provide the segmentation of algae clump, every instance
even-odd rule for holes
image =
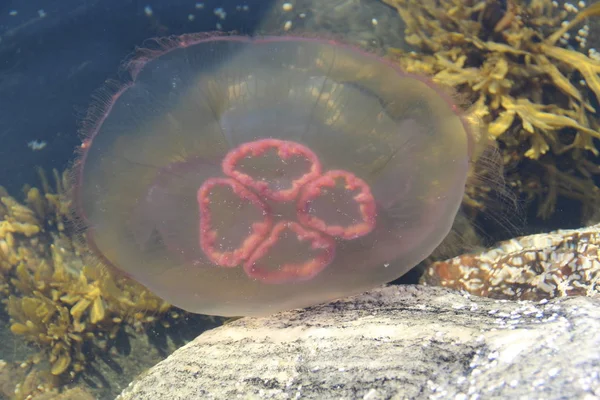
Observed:
[[[574,15],[547,0],[520,1],[382,0],[397,9],[406,26],[406,39],[415,51],[391,50],[392,55],[406,70],[431,76],[436,82],[453,87],[471,103],[470,112],[478,116],[489,133],[497,139],[501,150],[508,183],[528,200],[538,200],[538,215],[547,219],[555,210],[557,198],[563,196],[581,202],[583,219],[591,216],[600,203],[600,190],[593,178],[600,173],[596,158],[599,153],[595,139],[600,138],[597,110],[600,98],[600,63],[591,48],[588,55],[580,52],[586,48],[586,31],[571,36],[569,32],[580,25],[587,18],[600,14],[600,3],[596,3]]]

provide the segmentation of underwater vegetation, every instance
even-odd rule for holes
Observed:
[[[574,15],[575,7],[563,7],[550,0],[518,1],[382,0],[397,9],[406,26],[406,40],[415,51],[392,50],[391,55],[408,71],[431,76],[435,82],[455,88],[471,105],[469,112],[478,118],[500,144],[508,183],[528,200],[538,200],[538,215],[545,219],[554,213],[558,197],[562,196],[579,201],[583,206],[582,217],[588,218],[599,205],[600,191],[594,177],[600,173],[596,157],[599,153],[595,139],[600,139],[598,113],[600,94],[600,59],[594,49],[587,49],[588,25],[581,26],[585,18],[600,14],[600,2]]]
[[[0,187],[0,288],[3,305],[10,316],[11,331],[39,349],[39,352],[21,364],[24,369],[40,364],[34,380],[38,391],[46,391],[72,380],[88,368],[90,360],[99,354],[108,352],[114,345],[118,335],[127,327],[141,333],[156,323],[166,327],[184,315],[137,283],[125,277],[119,276],[93,259],[75,229],[71,216],[70,183],[67,173],[61,174],[54,171],[54,185],[50,185],[44,174],[40,172],[42,188],[26,187],[24,203],[20,202]],[[16,398],[25,398],[28,393],[17,386]]]

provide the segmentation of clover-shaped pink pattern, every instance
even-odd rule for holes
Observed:
[[[320,160],[312,150],[299,143],[275,139],[264,139],[242,144],[227,153],[222,162],[222,171],[227,177],[208,178],[197,191],[200,216],[200,247],[208,259],[217,266],[230,268],[241,266],[248,276],[266,283],[281,283],[313,279],[334,260],[336,249],[336,240],[352,240],[369,234],[376,225],[376,202],[367,183],[347,170],[331,170],[323,173]],[[218,243],[219,234],[215,228],[215,221],[210,209],[212,189],[219,187],[228,187],[241,202],[250,204],[260,212],[262,220],[253,222],[249,228],[250,233],[235,250],[222,251]],[[237,168],[245,158],[261,157],[269,150],[275,150],[278,158],[284,163],[292,157],[299,157],[308,163],[308,170],[291,181],[288,188],[274,188],[267,182]],[[352,199],[357,205],[360,221],[345,226],[314,215],[313,204],[319,198],[327,195],[328,188],[335,189],[341,181],[344,190],[352,193]],[[286,231],[293,234],[299,242],[309,241],[310,249],[315,252],[313,257],[302,263],[285,263],[274,269],[267,267],[263,261]],[[268,201],[278,203],[295,202],[296,221],[281,219],[277,222]]]

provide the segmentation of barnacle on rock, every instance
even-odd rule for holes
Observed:
[[[416,49],[410,52],[394,49],[391,55],[408,71],[433,76],[434,81],[450,86],[469,99],[473,109],[489,132],[500,143],[510,184],[529,199],[537,199],[540,203],[537,214],[546,218],[554,212],[557,196],[576,198],[584,207],[584,218],[600,204],[600,190],[593,181],[600,171],[592,158],[599,154],[593,139],[600,138],[597,109],[600,98],[600,62],[573,48],[567,37],[568,31],[576,27],[586,18],[600,14],[600,3],[596,3],[576,15],[570,23],[564,22],[569,12],[557,7],[551,0],[519,1],[388,0],[382,0],[397,9],[406,26],[406,41]],[[558,164],[564,173],[556,174],[554,170]],[[578,44],[585,48],[585,42],[582,38]]]
[[[427,267],[422,279],[425,284],[442,286],[466,291],[472,294],[500,299],[525,300],[538,300],[569,296],[600,296],[600,224],[577,230],[565,230],[517,238],[500,243],[493,249],[477,254],[467,254],[444,261],[436,262]]]

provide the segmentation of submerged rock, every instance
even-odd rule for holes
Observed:
[[[467,291],[471,294],[499,299],[540,301],[557,297],[578,296],[596,297],[600,295],[600,223],[593,226],[570,230],[563,230],[520,237],[499,243],[493,248],[480,253],[464,254],[448,260],[436,262],[428,266],[420,281],[425,284]]]
[[[594,398],[600,394],[600,299],[580,297],[537,302],[497,300],[476,297],[442,288],[415,286],[391,286],[321,306],[281,313],[267,318],[244,318],[203,334],[154,367],[122,393],[118,400],[221,398],[317,399],[450,398],[517,398],[534,394],[545,399]]]

